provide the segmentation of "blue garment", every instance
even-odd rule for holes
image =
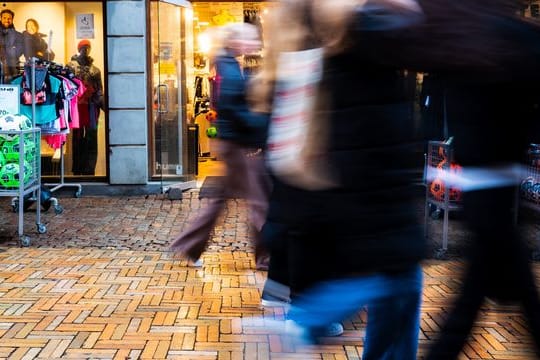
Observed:
[[[400,296],[396,295],[373,301],[367,305],[368,313],[368,324],[364,343],[363,360],[415,360],[417,352],[420,323],[421,290],[405,294]]]
[[[289,318],[302,327],[307,329],[313,339],[323,335],[325,329],[328,324],[342,321],[354,314],[364,306],[368,307],[368,321],[363,359],[389,359],[411,360],[416,359],[416,352],[418,341],[421,295],[422,287],[422,268],[418,265],[405,271],[382,273],[323,282],[304,292],[295,299],[289,313]]]
[[[232,141],[238,144],[245,145],[252,147],[261,147],[265,144],[269,115],[263,114],[253,112],[249,109],[246,97],[246,80],[242,73],[239,64],[233,56],[229,55],[216,57],[216,66],[219,82],[219,86],[217,103],[217,119],[218,137],[222,139]]]

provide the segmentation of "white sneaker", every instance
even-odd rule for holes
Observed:
[[[270,293],[263,291],[262,295],[261,296],[261,305],[265,307],[283,307],[288,308],[290,304],[290,299],[288,298],[283,298],[276,296],[270,294]]]
[[[336,323],[332,323],[328,325],[324,332],[323,336],[330,337],[336,337],[342,335],[344,331],[344,329],[341,323],[337,322]]]
[[[310,343],[314,341],[316,342],[316,338],[312,338],[314,334],[310,334],[307,329],[299,325],[293,320],[286,320],[285,325],[285,333],[290,336],[296,339],[297,342],[306,344]],[[315,337],[336,337],[342,335],[344,331],[344,329],[341,323],[336,322],[329,325],[324,329],[323,333]]]
[[[196,267],[199,268],[203,266],[203,260],[199,258],[195,261],[189,260],[188,262],[188,266],[192,267]]]

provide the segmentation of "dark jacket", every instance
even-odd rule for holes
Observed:
[[[264,114],[255,113],[249,110],[246,98],[246,80],[241,71],[239,64],[233,56],[227,55],[217,57],[215,62],[219,84],[217,106],[218,119],[217,117],[218,137],[222,139],[232,141],[244,145],[252,147],[262,147],[265,141],[268,123],[268,115]]]
[[[19,63],[19,59],[23,53],[24,47],[23,38],[21,33],[17,31],[12,27],[6,29],[4,28],[0,28],[0,57],[3,63],[7,67],[4,71],[4,75],[12,76],[17,73],[16,67]]]
[[[349,274],[365,274],[382,271],[401,271],[417,264],[425,255],[425,241],[422,227],[417,215],[417,198],[422,193],[418,175],[423,163],[423,140],[416,128],[413,110],[415,75],[395,66],[385,65],[371,49],[389,29],[408,25],[402,17],[382,16],[379,23],[376,17],[382,11],[368,7],[369,14],[359,12],[355,23],[350,30],[349,39],[356,40],[345,51],[325,60],[322,86],[330,100],[329,129],[329,165],[337,176],[340,186],[334,190],[290,193],[289,201],[293,241],[305,241],[302,247],[317,256],[307,261],[307,251],[302,261],[314,263],[303,265],[312,270],[324,265],[328,277],[339,277]],[[299,240],[302,232],[305,240]]]
[[[46,42],[43,38],[41,34],[31,34],[26,31],[22,33],[24,44],[24,55],[26,59],[30,59],[32,57],[36,57],[42,59],[51,61],[54,60],[54,54],[52,51],[50,52],[47,51],[48,46]]]
[[[404,63],[419,70],[433,72],[429,94],[431,98],[431,111],[447,119],[449,136],[454,136],[454,156],[461,165],[481,166],[499,163],[518,162],[522,160],[527,141],[539,141],[531,137],[531,125],[538,124],[540,96],[540,23],[520,17],[517,13],[518,2],[510,0],[462,0],[449,2],[444,0],[419,0],[425,12],[425,21],[411,31],[392,34],[395,42],[381,50],[385,58]]]

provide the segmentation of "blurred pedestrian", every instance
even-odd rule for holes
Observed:
[[[254,91],[260,99],[258,109],[271,109],[273,84],[276,80],[275,61],[281,51],[295,51],[322,46],[325,54],[323,75],[318,92],[326,107],[318,110],[312,121],[327,119],[328,144],[327,148],[328,166],[338,185],[316,190],[293,187],[285,191],[279,198],[287,209],[285,218],[288,229],[287,252],[292,303],[289,317],[305,337],[314,341],[328,334],[329,326],[345,319],[367,305],[368,321],[363,359],[415,359],[418,338],[421,291],[421,270],[419,264],[424,255],[424,240],[422,227],[415,215],[415,199],[420,190],[416,185],[422,164],[423,139],[416,137],[413,114],[414,85],[415,74],[406,71],[398,64],[389,64],[381,59],[378,49],[384,46],[387,33],[405,29],[423,17],[415,1],[403,0],[366,1],[282,0],[273,18],[273,28],[288,28],[286,32],[270,31],[269,47],[259,85]]]
[[[394,53],[387,53],[434,74],[439,95],[436,99],[440,106],[440,112],[448,121],[448,129],[454,140],[454,158],[463,168],[461,176],[447,180],[464,189],[463,202],[465,218],[473,236],[462,288],[440,332],[440,336],[426,358],[432,360],[456,359],[465,343],[484,300],[488,298],[497,301],[521,303],[538,351],[540,347],[540,303],[533,273],[529,261],[527,247],[517,230],[515,220],[517,186],[521,180],[517,165],[523,160],[530,134],[531,124],[538,122],[540,97],[540,24],[519,17],[520,0],[474,0],[460,1],[418,0],[425,13],[425,22],[409,34],[395,35],[396,44],[405,42],[406,46],[396,45]]]
[[[255,113],[249,110],[245,94],[247,81],[236,58],[259,50],[261,46],[260,36],[256,27],[250,24],[234,23],[223,27],[223,50],[215,57],[215,63],[219,86],[217,104],[218,157],[225,162],[225,175],[220,178],[216,191],[216,195],[209,199],[206,208],[190,226],[171,243],[171,250],[186,258],[194,265],[201,265],[200,257],[205,249],[212,231],[227,199],[234,197],[241,197],[246,199],[250,208],[249,215],[254,235],[256,265],[257,269],[266,270],[268,259],[259,237],[266,216],[268,197],[270,190],[270,181],[264,167],[262,148],[266,137],[268,115]]]

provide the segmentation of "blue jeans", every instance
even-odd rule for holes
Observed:
[[[390,273],[385,273],[342,279],[321,283],[306,291],[294,300],[288,317],[307,330],[314,337],[321,335],[320,331],[332,322],[339,322],[354,314],[364,306],[368,307],[368,322],[364,347],[363,360],[391,360],[395,359],[406,360],[415,360],[418,342],[420,310],[422,287],[422,268],[418,265],[406,271]]]

